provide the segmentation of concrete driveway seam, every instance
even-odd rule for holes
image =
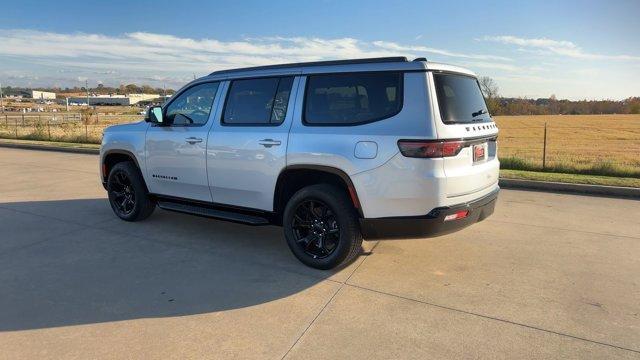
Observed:
[[[305,329],[282,357],[281,360],[285,359],[291,351],[299,342],[325,310],[335,297],[343,288],[349,280],[366,260],[369,255],[367,255],[356,267],[349,275],[345,281],[341,283],[339,288],[335,292]],[[373,252],[379,243],[377,241],[369,252],[369,254],[373,253]]]
[[[588,342],[621,350],[627,351],[640,354],[640,350],[633,349],[581,337],[556,331],[525,324],[516,322],[509,320],[476,313],[443,305],[433,303],[409,297],[373,289],[353,284],[346,283],[345,285],[362,290],[372,292],[377,294],[389,296],[409,301],[420,303],[424,305],[431,306],[468,315],[474,316],[486,319],[523,327],[530,329],[544,332],[570,338],[577,340]]]

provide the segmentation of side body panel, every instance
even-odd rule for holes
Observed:
[[[269,211],[273,211],[273,199],[277,180],[280,173],[286,166],[287,147],[289,132],[293,119],[293,114],[296,110],[296,96],[300,77],[296,77],[293,82],[286,115],[284,120],[279,126],[267,126],[243,125],[237,126],[225,125],[221,122],[224,100],[222,98],[209,136],[207,154],[208,179],[214,203],[223,204]],[[221,88],[223,95],[227,95],[230,82],[225,82]]]
[[[391,203],[383,203],[395,195],[384,197],[384,193],[393,192],[400,180],[396,174],[388,174],[392,181],[381,183],[382,179],[375,179],[365,174],[383,166],[400,156],[397,141],[404,138],[437,138],[436,131],[432,121],[424,72],[405,72],[403,84],[403,106],[400,112],[394,116],[367,124],[351,126],[309,126],[302,123],[305,80],[301,83],[289,141],[287,165],[318,165],[332,167],[342,170],[352,178],[365,217],[370,217],[401,212],[403,209],[390,207]],[[401,166],[402,162],[397,162],[397,166]]]

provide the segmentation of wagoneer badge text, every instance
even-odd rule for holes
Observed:
[[[174,176],[167,176],[163,175],[153,174],[152,177],[157,178],[169,180],[177,180],[178,178]]]

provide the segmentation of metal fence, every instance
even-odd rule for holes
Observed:
[[[61,113],[27,114],[6,114],[0,117],[0,138],[71,142],[92,143],[101,143],[103,129],[111,125],[142,120],[143,115],[127,115],[95,114],[87,115],[79,113]]]

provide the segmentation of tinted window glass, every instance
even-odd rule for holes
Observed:
[[[305,122],[309,124],[324,124],[345,125],[369,122],[389,117],[399,112],[402,106],[402,73],[394,72],[382,72],[378,73],[362,73],[319,75],[308,76],[305,100]]]
[[[267,124],[272,123],[277,124],[282,122],[285,117],[293,79],[292,77],[286,77],[284,78],[271,78],[240,80],[233,81],[231,84],[224,112],[223,122],[227,124]]]
[[[444,74],[435,74],[434,77],[439,107],[442,120],[446,123],[467,123],[475,121],[488,121],[490,120],[487,108],[477,80],[472,77],[462,75]]]
[[[207,122],[211,109],[219,84],[216,82],[214,83],[208,83],[197,85],[187,90],[181,94],[173,101],[169,104],[166,110],[166,114],[167,122],[174,125],[202,125]]]
[[[270,119],[271,123],[279,123],[283,122],[286,115],[287,108],[288,104],[293,81],[293,77],[288,77],[286,78],[281,78],[279,84],[277,92],[274,99],[273,106]]]

